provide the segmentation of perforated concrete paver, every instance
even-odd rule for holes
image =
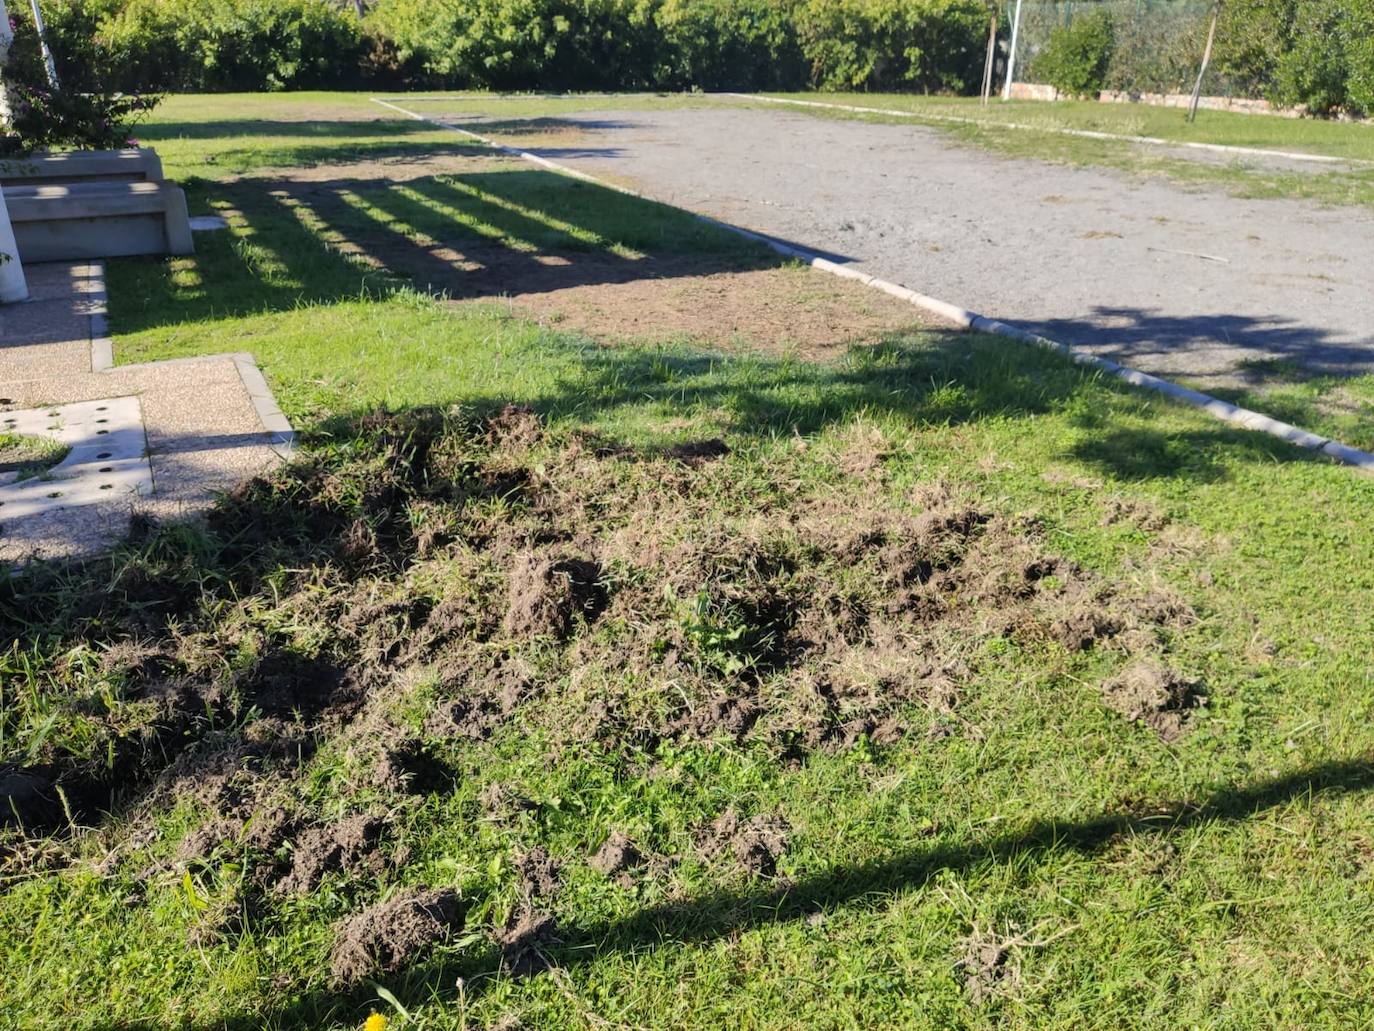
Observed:
[[[203,512],[219,494],[278,463],[291,444],[292,434],[250,356],[239,354],[111,368],[104,330],[104,282],[99,265],[63,263],[26,268],[34,300],[25,304],[0,307],[0,426],[55,437],[73,448],[71,454],[41,479],[0,487],[0,563],[11,565],[30,557],[57,558],[92,554],[124,535],[135,512],[161,519],[191,518]]]

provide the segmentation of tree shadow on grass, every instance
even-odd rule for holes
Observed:
[[[386,139],[398,136],[430,134],[435,131],[435,126],[413,120],[386,117],[374,119],[340,120],[318,119],[304,120],[228,119],[187,122],[152,121],[141,123],[138,128],[139,137],[146,145],[176,139],[210,140],[234,139],[241,137],[294,137],[324,139],[367,137]]]
[[[1324,763],[1247,784],[1221,789],[1206,799],[1145,804],[1079,821],[1043,820],[1004,835],[907,849],[865,862],[822,870],[785,884],[755,882],[743,888],[724,889],[692,899],[649,907],[622,919],[563,929],[563,941],[546,952],[557,967],[574,968],[610,954],[637,955],[657,947],[687,947],[724,940],[755,929],[790,922],[833,909],[879,910],[891,905],[901,894],[918,890],[939,873],[966,873],[988,864],[1013,864],[1023,868],[1064,853],[1099,856],[1117,842],[1140,836],[1164,837],[1211,825],[1240,823],[1289,804],[1365,793],[1374,788],[1374,758],[1366,757]],[[462,958],[446,958],[419,964],[387,984],[404,1005],[429,1006],[458,996],[454,986],[462,979],[465,1002],[472,1003],[495,968],[495,955],[485,947]],[[207,1031],[255,1031],[266,1022],[285,1028],[314,1028],[330,1021],[350,1021],[375,1003],[376,991],[368,987],[349,993],[318,991],[265,1012],[230,1015],[199,1026]],[[133,1021],[101,1025],[102,1031],[154,1031],[156,1024]]]
[[[196,256],[171,261],[122,260],[109,262],[112,323],[117,334],[176,325],[384,295],[412,287],[447,297],[482,297],[785,265],[787,261],[760,246],[731,236],[671,207],[633,198],[548,172],[490,169],[466,174],[406,178],[402,169],[385,178],[257,177],[190,184],[193,207],[230,216],[239,224],[233,231],[198,235]]]

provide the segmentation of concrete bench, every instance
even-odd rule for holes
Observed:
[[[77,183],[92,179],[103,180],[159,182],[163,179],[162,164],[156,152],[150,149],[132,148],[118,150],[41,153],[0,161],[0,185],[40,185]]]
[[[20,257],[25,263],[145,255],[185,255],[195,253],[183,190],[166,182],[115,181],[86,181],[62,185],[6,186],[4,191]]]

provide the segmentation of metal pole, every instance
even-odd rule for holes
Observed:
[[[55,93],[60,90],[60,86],[53,57],[46,40],[46,30],[38,0],[30,0],[34,21],[35,28],[41,51],[50,88]]]
[[[1207,38],[1205,49],[1199,73],[1191,98],[1188,112],[1187,121],[1191,123],[1195,120],[1200,100],[1203,83],[1211,58],[1221,5],[1220,0],[1215,7]]]
[[[1016,52],[1018,41],[1022,10],[1022,0],[1017,0],[1015,9],[1006,79],[1003,92],[1003,100],[1009,100],[1015,73]]]

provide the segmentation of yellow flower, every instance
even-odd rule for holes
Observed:
[[[386,1017],[373,1011],[366,1020],[364,1026],[364,1031],[385,1031],[388,1022]]]

